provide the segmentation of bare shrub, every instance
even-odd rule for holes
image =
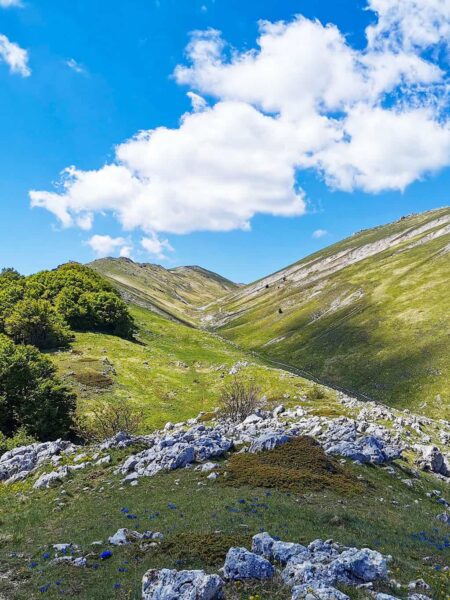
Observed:
[[[227,418],[235,422],[241,421],[256,411],[261,404],[260,397],[260,388],[253,382],[245,380],[238,376],[234,376],[232,380],[226,384],[222,391],[220,398],[220,416]]]
[[[130,434],[136,433],[142,425],[143,417],[143,411],[137,408],[125,400],[110,401],[100,401],[91,406],[87,409],[77,411],[75,422],[75,429],[78,434],[84,440],[88,442],[98,442],[111,437],[120,432],[124,432]]]

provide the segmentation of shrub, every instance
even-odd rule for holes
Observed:
[[[301,493],[309,491],[333,490],[340,494],[355,493],[363,489],[363,484],[344,469],[337,460],[326,455],[323,449],[313,438],[303,436],[294,439],[270,451],[255,453],[234,454],[229,460],[227,466],[227,476],[223,481],[234,486],[242,486],[247,485],[258,487],[274,488],[281,491],[289,491]]]
[[[251,544],[251,535],[239,534],[228,534],[220,532],[199,533],[193,532],[183,532],[165,539],[161,543],[158,550],[159,553],[169,556],[175,564],[186,563],[190,566],[197,564],[213,566],[223,565],[226,555],[230,547],[249,547]]]
[[[325,399],[327,396],[325,389],[317,384],[313,384],[311,388],[308,391],[306,395],[309,400],[316,400]]]
[[[49,302],[45,300],[23,299],[16,304],[5,320],[4,325],[5,332],[17,343],[22,344],[30,344],[42,349],[46,349],[66,346],[72,339],[72,335],[64,320],[55,310]]]
[[[247,381],[236,375],[230,382],[226,384],[221,393],[219,410],[221,416],[236,422],[242,421],[248,416],[255,412],[261,403],[260,398],[260,388],[250,381]]]
[[[143,416],[142,410],[135,407],[125,400],[118,401],[110,402],[105,401],[96,403],[88,409],[84,408],[78,410],[75,419],[75,428],[80,437],[86,441],[93,442],[97,442],[112,437],[121,431],[130,434],[136,433],[142,424]]]
[[[12,436],[23,426],[28,434],[40,440],[54,439],[58,437],[66,437],[69,433],[72,422],[72,415],[75,405],[75,396],[68,387],[62,384],[56,376],[56,368],[49,359],[41,354],[35,347],[27,345],[16,345],[4,335],[0,335],[0,431],[7,436]]]
[[[7,451],[23,446],[26,446],[37,442],[36,438],[28,434],[27,430],[23,427],[20,427],[12,437],[8,437],[0,432],[0,454]]]
[[[80,298],[79,302],[85,313],[85,328],[100,331],[124,337],[131,337],[134,331],[134,326],[133,321],[124,302],[114,292],[101,291],[103,292],[91,292],[83,294]]]

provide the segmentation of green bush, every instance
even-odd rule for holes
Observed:
[[[55,367],[49,359],[41,354],[35,347],[27,345],[16,345],[4,335],[0,335],[0,431],[7,436],[13,436],[23,427],[29,435],[41,440],[45,440],[68,436],[72,423],[72,416],[75,406],[75,395],[57,379]]]
[[[35,443],[37,440],[33,436],[29,435],[27,431],[24,427],[20,427],[12,437],[8,437],[0,432],[0,454],[19,447],[29,445]]]
[[[66,346],[73,338],[71,333],[63,318],[56,311],[48,301],[44,300],[38,300],[27,298],[18,302],[8,315],[4,322],[4,330],[17,344],[30,344],[42,349],[47,349]]]
[[[99,331],[128,338],[134,334],[134,324],[126,305],[115,290],[99,275],[89,268],[76,263],[69,263],[50,271],[43,271],[29,277],[23,277],[13,269],[5,269],[0,272],[0,333],[6,333],[17,343],[34,345],[42,349],[50,349],[65,345],[72,339],[69,329]]]

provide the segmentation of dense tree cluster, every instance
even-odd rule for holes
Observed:
[[[116,291],[99,275],[87,267],[74,263],[68,263],[52,271],[44,271],[28,277],[23,276],[13,269],[3,269],[0,273],[0,432],[9,437],[21,430],[41,440],[68,435],[76,402],[74,394],[58,380],[53,363],[38,351],[67,346],[73,338],[73,330],[97,331],[130,338],[134,330],[134,324],[126,306]]]
[[[28,277],[22,276],[13,269],[4,269],[0,275],[0,333],[4,333],[20,344],[31,344],[41,349],[49,349],[67,345],[72,337],[71,330],[80,330],[99,331],[125,337],[131,336],[133,331],[133,323],[126,306],[114,289],[99,275],[87,267],[74,263],[68,263],[52,271],[44,271]]]

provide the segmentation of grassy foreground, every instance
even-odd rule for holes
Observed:
[[[123,451],[113,451],[113,464],[76,473],[60,487],[43,491],[31,490],[32,480],[12,486],[0,486],[0,599],[5,600],[30,600],[43,597],[54,599],[62,596],[79,600],[139,599],[142,575],[149,568],[204,568],[212,573],[222,566],[225,553],[231,545],[249,545],[251,536],[263,529],[283,539],[307,543],[316,538],[332,539],[344,544],[370,547],[395,557],[390,566],[391,576],[403,584],[422,576],[432,587],[432,599],[447,600],[449,596],[449,572],[442,569],[450,559],[450,538],[448,528],[434,518],[441,506],[424,494],[431,489],[443,489],[436,480],[422,474],[411,489],[401,481],[408,475],[397,465],[395,476],[382,469],[344,465],[345,472],[364,487],[364,493],[337,494],[332,488],[300,493],[209,481],[201,474],[190,469],[141,479],[137,487],[123,487],[112,469],[123,459]],[[113,548],[106,541],[119,527],[163,532],[165,539],[159,547],[142,551],[135,545]],[[227,599],[289,600],[289,590],[276,582],[269,584],[228,585]],[[70,542],[79,545],[82,555],[89,555],[86,569],[51,563],[54,553],[50,544]],[[347,589],[352,598],[369,598],[363,591]],[[102,561],[98,555],[105,549],[112,549],[112,557]],[[394,595],[406,597],[405,587]]]

